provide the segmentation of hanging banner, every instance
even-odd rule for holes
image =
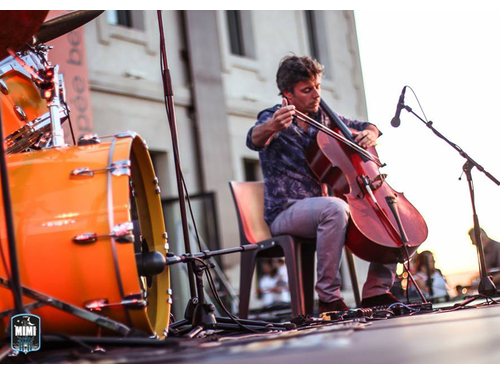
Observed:
[[[81,27],[46,43],[47,45],[55,47],[49,53],[49,61],[54,65],[59,65],[59,72],[62,73],[66,90],[66,100],[70,110],[70,114],[76,140],[82,135],[93,132],[93,123],[86,57],[84,37],[84,29]],[[71,133],[69,129],[69,123],[66,121],[63,127],[65,131],[65,142],[72,145]],[[68,12],[63,10],[51,10],[46,20],[59,16]]]

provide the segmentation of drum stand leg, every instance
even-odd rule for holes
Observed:
[[[12,353],[13,353],[13,351],[9,342],[8,344],[7,344],[0,348],[0,363],[1,363],[3,359]]]
[[[135,336],[150,337],[145,333],[132,329],[123,324],[103,316],[67,303],[26,287],[22,287],[23,294],[28,297],[39,301],[34,304],[37,308],[42,305],[48,305],[73,315],[91,322],[99,326],[113,331],[123,336]],[[11,290],[11,282],[1,277],[0,278],[0,285]],[[0,313],[0,318],[11,314],[13,310],[11,310]]]

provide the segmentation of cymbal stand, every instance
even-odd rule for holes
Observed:
[[[478,289],[479,293],[488,296],[492,296],[498,294],[497,289],[491,277],[487,273],[487,268],[485,260],[484,252],[480,238],[480,228],[478,216],[476,211],[474,189],[471,171],[475,167],[486,175],[491,181],[500,186],[500,181],[488,172],[457,145],[451,141],[433,127],[433,122],[424,120],[412,110],[412,108],[402,103],[401,108],[406,110],[411,113],[426,125],[437,136],[442,139],[460,154],[460,155],[467,160],[463,166],[463,172],[466,174],[469,188],[473,216],[475,243],[478,256],[478,263],[480,275],[480,281]]]

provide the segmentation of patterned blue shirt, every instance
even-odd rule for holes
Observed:
[[[307,131],[303,130],[294,119],[290,127],[277,133],[268,145],[264,147],[259,147],[253,144],[251,138],[253,130],[256,126],[266,122],[272,118],[274,113],[282,106],[280,104],[259,113],[257,122],[249,131],[247,135],[247,147],[258,152],[264,178],[265,200],[265,219],[269,226],[272,222],[285,207],[288,200],[299,200],[310,197],[317,197],[322,195],[322,189],[320,183],[308,165],[305,153],[310,144],[315,140],[318,130],[310,126]],[[358,130],[364,130],[370,123],[352,120],[339,116],[348,127]],[[320,110],[313,118],[325,125],[329,125],[330,119]]]

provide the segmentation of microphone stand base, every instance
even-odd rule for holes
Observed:
[[[490,275],[486,277],[482,277],[479,284],[478,288],[478,292],[483,295],[490,296],[494,296],[498,294],[497,288],[492,279]]]

